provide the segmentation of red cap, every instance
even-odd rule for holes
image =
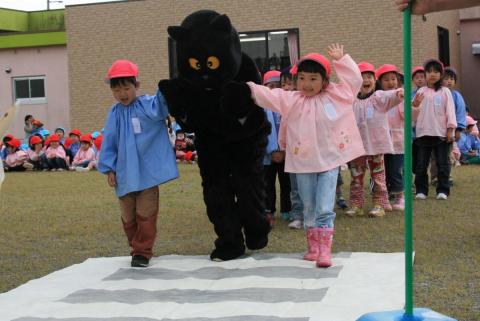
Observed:
[[[328,78],[331,74],[331,68],[330,63],[328,59],[322,55],[317,53],[310,53],[300,58],[300,60],[291,68],[290,73],[293,75],[297,73],[298,69],[298,65],[302,62],[306,60],[311,60],[316,62],[323,66],[326,71],[327,76]]]
[[[424,69],[426,70],[426,68],[427,64],[432,63],[438,63],[441,67],[441,71],[443,74],[444,70],[444,65],[440,60],[433,58],[429,58],[431,59],[427,59],[423,64]]]
[[[98,151],[99,149],[100,151],[103,140],[103,135],[100,135],[99,137],[98,135],[94,141],[95,147],[96,147]]]
[[[416,73],[421,72],[425,73],[425,68],[424,70],[423,66],[415,66],[412,70],[412,79]]]
[[[138,66],[132,62],[128,60],[116,60],[109,69],[108,72],[107,76],[107,80],[109,80],[113,78],[128,77],[133,77],[137,78],[138,76]]]
[[[68,137],[66,138],[65,139],[63,144],[65,148],[69,148],[72,143],[72,139]]]
[[[49,142],[59,142],[60,140],[59,136],[56,134],[54,134],[49,137]]]
[[[73,134],[74,135],[78,136],[79,137],[82,135],[80,130],[78,129],[73,129],[69,134],[69,136]]]
[[[361,73],[368,72],[370,72],[374,74],[375,76],[375,67],[371,63],[364,61],[363,61],[358,64],[358,68],[359,67]]]
[[[4,141],[6,138],[11,140],[11,139],[15,138],[12,134],[8,134],[4,136],[3,139]]]
[[[10,141],[6,142],[6,144],[17,149],[21,146],[21,141],[18,139],[14,138],[13,137]]]
[[[86,142],[91,143],[92,139],[91,134],[86,134],[82,136],[81,135],[80,142]]]
[[[470,116],[466,116],[467,127],[468,126],[477,124],[477,121],[475,120]]]
[[[375,77],[379,80],[381,76],[386,73],[391,72],[399,73],[398,70],[398,69],[395,65],[389,64],[385,64],[381,66],[375,71]]]
[[[276,70],[272,70],[267,72],[266,72],[263,77],[263,83],[264,85],[268,83],[276,81],[280,81],[280,78],[281,72]]]
[[[47,147],[49,147],[50,142],[50,138],[47,138],[44,142],[44,146]]]
[[[39,143],[42,143],[43,140],[39,137],[35,135],[31,136],[30,139],[29,144],[32,146]]]

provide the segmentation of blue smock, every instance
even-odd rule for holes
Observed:
[[[166,122],[166,118],[168,114],[166,102],[162,94],[158,91],[156,96],[145,95],[137,97],[128,107],[118,103],[113,105],[109,112],[104,128],[104,134],[98,167],[99,171],[105,174],[113,171],[116,175],[116,195],[120,197],[132,192],[139,191],[161,184],[178,177],[178,171],[172,146],[169,140]]]

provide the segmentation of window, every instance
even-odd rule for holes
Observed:
[[[242,32],[239,34],[242,50],[254,60],[262,74],[270,70],[280,70],[294,64],[298,59],[299,54],[298,37],[298,29],[290,29],[288,30],[277,30],[246,32]]]
[[[298,60],[299,54],[299,34],[298,29],[277,30],[246,32],[239,33],[240,42],[242,51],[251,57],[255,62],[262,74],[272,69],[280,70],[294,64]],[[169,69],[170,77],[174,77],[178,76],[176,57],[176,45],[174,40],[168,37],[169,65]]]
[[[449,39],[449,30],[441,27],[437,25],[438,43],[438,51],[439,59],[445,66],[449,66],[450,64],[450,60]]]
[[[13,87],[14,91],[13,93],[14,97],[14,101],[19,101],[23,103],[30,104],[46,103],[45,88],[45,76],[37,76],[35,77],[25,77],[13,78]]]

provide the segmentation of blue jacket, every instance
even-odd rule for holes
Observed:
[[[462,157],[463,158],[467,157],[469,152],[474,151],[476,151],[477,155],[478,155],[480,147],[480,142],[476,136],[465,133],[463,132],[462,131],[460,139],[457,141],[457,145],[461,153]]]
[[[172,146],[169,140],[166,119],[168,114],[167,105],[162,94],[158,91],[156,96],[145,95],[137,97],[131,105],[125,106],[119,103],[113,105],[108,114],[104,129],[104,136],[98,166],[98,170],[103,173],[114,172],[116,176],[116,195],[120,197],[132,192],[139,191],[161,184],[178,177],[178,171]]]
[[[465,129],[466,127],[466,105],[464,100],[462,96],[459,92],[455,90],[451,90],[453,100],[454,100],[455,107],[455,111],[457,124],[457,128]]]
[[[266,149],[266,153],[264,157],[263,164],[266,165],[271,165],[271,155],[273,151],[279,150],[278,141],[278,135],[280,124],[280,116],[279,114],[268,109],[264,109],[267,116],[267,118],[271,125],[271,132],[268,137],[268,141]]]

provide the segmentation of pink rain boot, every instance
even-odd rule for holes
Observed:
[[[306,260],[311,261],[315,261],[317,258],[319,253],[319,249],[318,228],[308,228],[306,231],[307,240],[308,248],[308,252],[304,255],[303,259]]]
[[[316,267],[329,267],[332,265],[331,256],[331,249],[333,238],[334,228],[318,228],[319,254],[316,260]]]
[[[392,208],[394,209],[392,210],[397,210],[402,211],[405,209],[405,205],[404,194],[402,193],[398,193],[400,194],[395,195],[395,199]]]

